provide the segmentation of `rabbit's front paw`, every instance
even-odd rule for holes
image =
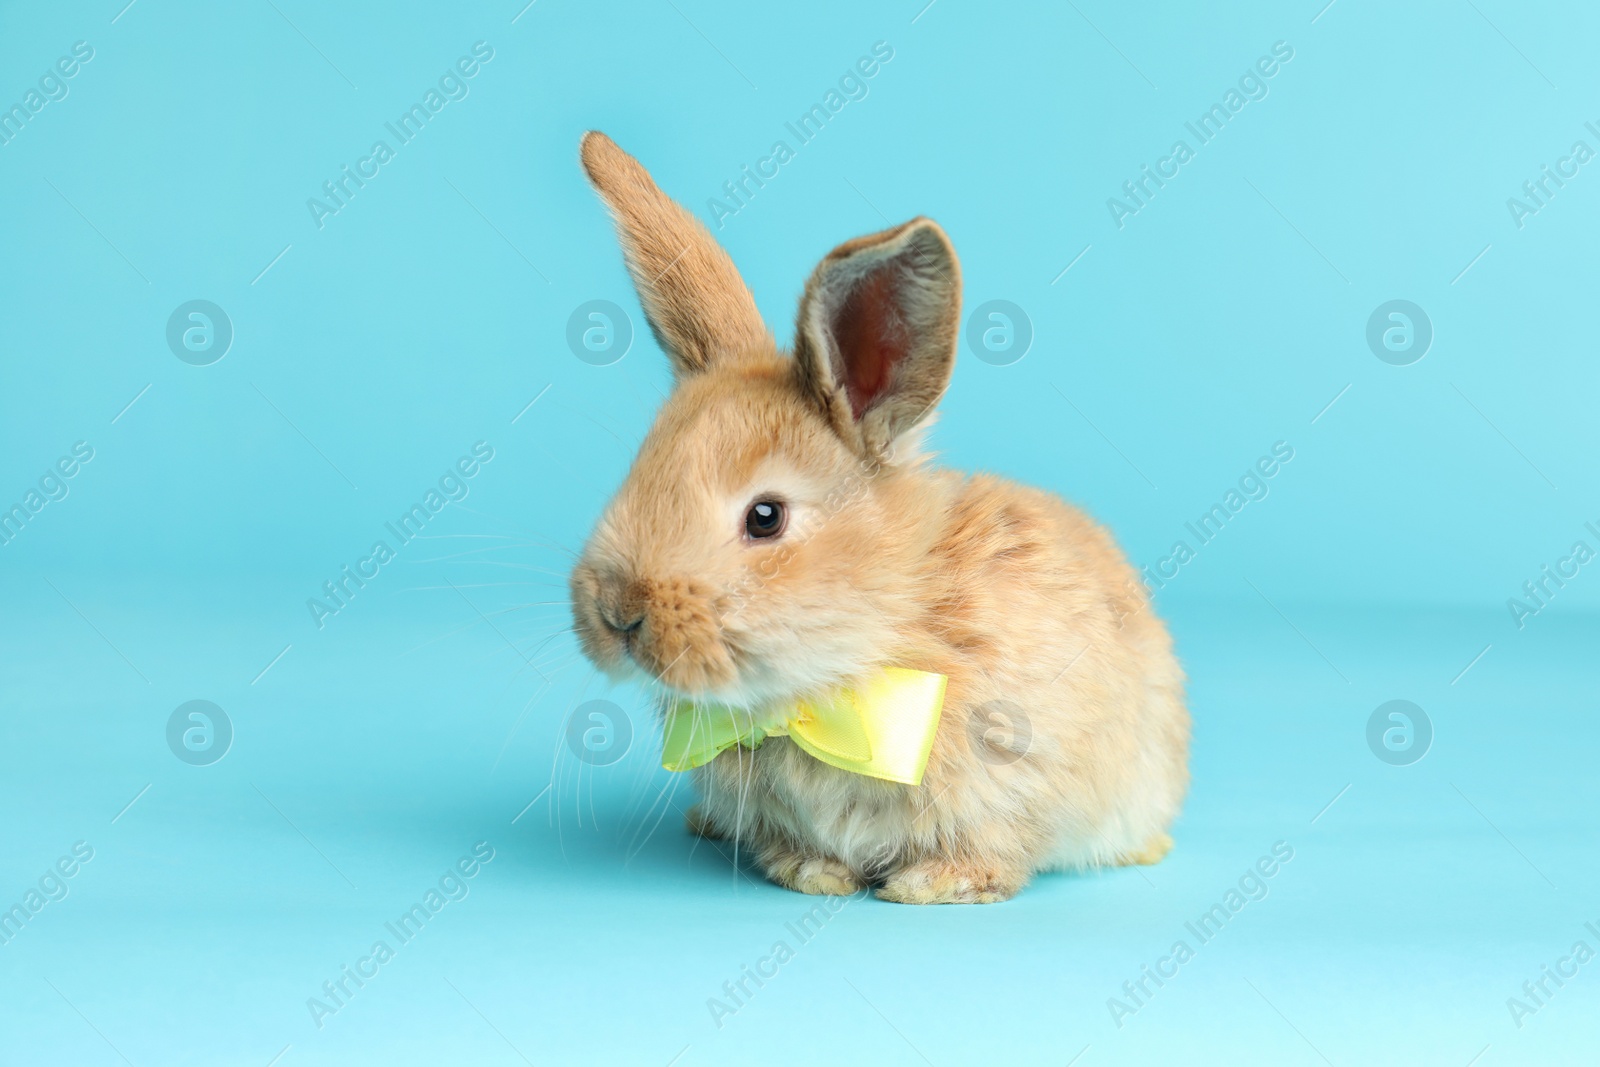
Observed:
[[[768,850],[760,859],[769,879],[786,888],[811,895],[848,896],[860,891],[864,885],[844,863],[831,857],[817,855],[807,856],[787,848]]]
[[[891,874],[876,894],[880,899],[904,904],[991,903],[1007,900],[1020,890],[1027,878],[1022,872],[998,866],[978,865],[959,865],[943,860],[928,860],[905,867]]]
[[[701,805],[697,804],[690,807],[685,814],[686,829],[693,835],[704,838],[714,840],[724,839],[726,835],[709,819]]]

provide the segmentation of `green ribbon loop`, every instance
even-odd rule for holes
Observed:
[[[729,749],[740,745],[754,750],[769,736],[786,736],[815,759],[842,770],[909,785],[920,784],[940,718],[947,682],[945,675],[888,667],[856,687],[837,690],[820,699],[799,701],[784,710],[781,722],[760,726],[749,709],[680,701],[668,709],[664,729],[663,767],[677,773],[702,766]]]

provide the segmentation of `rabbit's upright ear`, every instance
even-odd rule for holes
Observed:
[[[959,264],[948,238],[935,222],[919,217],[900,226],[844,243],[825,257],[810,277],[801,303],[796,344],[797,367],[804,388],[814,396],[845,441],[868,456],[882,456],[895,439],[929,416],[950,382],[958,339],[960,304]]]
[[[696,218],[657,188],[647,170],[605,135],[593,130],[581,139],[581,157],[584,169],[614,217],[628,267],[654,336],[671,358],[678,377],[701,370],[722,358],[735,358],[752,351],[772,351],[775,345],[761,320],[753,298],[728,256]]]

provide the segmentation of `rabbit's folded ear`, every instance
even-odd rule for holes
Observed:
[[[883,455],[895,439],[927,418],[945,391],[952,373],[959,333],[960,279],[956,254],[942,229],[930,219],[916,218],[898,227],[849,241],[826,256],[810,277],[801,303],[796,344],[797,369],[804,387],[820,404],[842,438],[867,455]]]
[[[581,159],[586,173],[612,213],[623,247],[625,259],[653,333],[672,360],[678,376],[702,370],[722,358],[737,358],[752,351],[772,352],[775,344],[760,317],[753,298],[728,256],[696,218],[662,192],[645,169],[604,134],[592,130],[581,139]]]

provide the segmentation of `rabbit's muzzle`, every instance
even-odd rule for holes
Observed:
[[[734,663],[724,642],[713,592],[701,582],[681,577],[655,579],[620,573],[608,574],[582,564],[573,577],[574,606],[578,634],[591,658],[610,673],[622,673],[629,661],[673,689],[690,696],[726,686],[734,680]]]

